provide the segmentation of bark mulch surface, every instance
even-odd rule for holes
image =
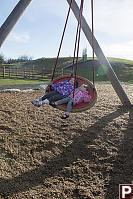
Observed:
[[[45,91],[39,90],[27,93],[22,92],[10,93],[0,93],[0,198],[17,199],[69,199],[117,199],[119,194],[119,184],[133,184],[133,107],[129,108],[123,107],[117,95],[111,85],[96,85],[98,96],[97,103],[91,109],[81,113],[72,113],[66,121],[61,119],[62,112],[47,105],[39,108],[33,106],[29,101],[43,95]],[[123,87],[133,105],[133,86],[124,85]]]

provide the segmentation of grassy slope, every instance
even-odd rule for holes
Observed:
[[[39,70],[42,70],[43,69],[47,71],[47,72],[51,72],[54,67],[56,62],[56,58],[41,58],[36,60],[30,61],[28,62],[23,64],[22,67],[33,67]],[[65,66],[70,65],[68,64],[72,63],[72,58],[70,57],[62,57],[64,58],[59,58],[58,61],[57,70],[60,69]]]
[[[108,58],[109,61],[116,74],[121,82],[124,82],[133,83],[133,61],[129,60],[122,59],[116,58]],[[56,58],[41,58],[39,59],[27,62],[22,64],[22,67],[29,67],[29,68],[33,67],[39,71],[40,70],[41,72],[43,68],[46,72],[50,72],[51,73],[56,61]],[[91,58],[88,58],[88,61],[85,63],[78,64],[78,75],[85,77],[91,80],[93,75],[92,72],[92,62]],[[103,69],[101,65],[96,58],[95,63],[95,77],[96,81],[108,81],[108,79],[106,75],[106,73]],[[71,64],[72,64],[73,58],[71,57],[62,57],[64,58],[59,58],[57,67],[56,71],[58,71],[62,69],[62,68]],[[3,84],[0,79],[0,85],[1,83]],[[28,81],[29,83],[31,82],[29,81]],[[5,81],[4,85],[6,83]],[[9,84],[8,81],[7,84]],[[69,72],[71,71],[70,69]],[[4,81],[3,79],[2,81]],[[27,84],[27,81],[26,82]]]
[[[31,80],[26,80],[22,79],[24,80],[18,79],[0,79],[0,86],[7,85],[23,84],[42,84],[47,83],[50,81],[46,81],[44,82],[45,81]]]
[[[121,59],[115,58],[110,58],[108,59],[111,65],[117,76],[121,82],[126,82],[133,83],[133,61]],[[89,59],[88,61],[84,63],[80,63],[78,66],[78,74],[91,80],[92,80],[93,74],[93,61]],[[95,60],[94,64],[95,68],[95,80],[98,81],[108,81],[108,79],[106,73],[101,65],[98,60]]]
[[[112,66],[116,74],[120,80],[121,81],[126,82],[133,83],[133,61],[129,60],[119,59],[112,59],[114,60],[110,60]]]

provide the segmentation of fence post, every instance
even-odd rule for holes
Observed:
[[[35,68],[33,64],[32,69],[32,79],[34,79],[34,76]]]
[[[42,80],[44,76],[44,68],[42,68]]]
[[[16,67],[16,78],[18,75],[18,67]]]
[[[24,66],[24,78],[26,78],[26,68]]]
[[[9,66],[9,79],[11,76],[11,66]]]
[[[5,78],[5,66],[3,66],[3,78]]]
[[[62,67],[62,77],[64,75],[64,71]]]

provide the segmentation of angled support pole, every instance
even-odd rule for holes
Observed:
[[[0,29],[0,48],[8,35],[19,19],[21,15],[22,15],[24,11],[28,6],[32,0],[20,0],[11,13],[7,18],[6,20],[3,24]]]
[[[123,105],[130,107],[131,105],[131,103],[122,87],[116,75],[109,62],[102,51],[95,37],[94,38],[94,51],[102,66],[107,75],[107,76],[111,83],[114,89],[117,94]],[[92,46],[92,34],[91,30],[84,17],[82,19],[82,29],[87,39],[91,46]],[[73,0],[72,10],[77,20],[78,20],[80,11],[78,6],[75,0]],[[67,1],[70,6],[70,0],[67,0]]]

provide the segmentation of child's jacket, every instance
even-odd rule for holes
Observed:
[[[74,87],[74,85],[69,83],[69,80],[67,80],[54,84],[52,84],[52,88],[57,91],[57,92],[61,94],[65,97],[69,96],[72,91],[73,91]]]
[[[82,102],[89,102],[91,97],[92,96],[89,96],[87,91],[86,90],[82,91],[78,88],[76,90],[75,88],[74,97],[74,101],[77,105],[78,104]],[[73,98],[73,91],[69,96],[69,97]]]

